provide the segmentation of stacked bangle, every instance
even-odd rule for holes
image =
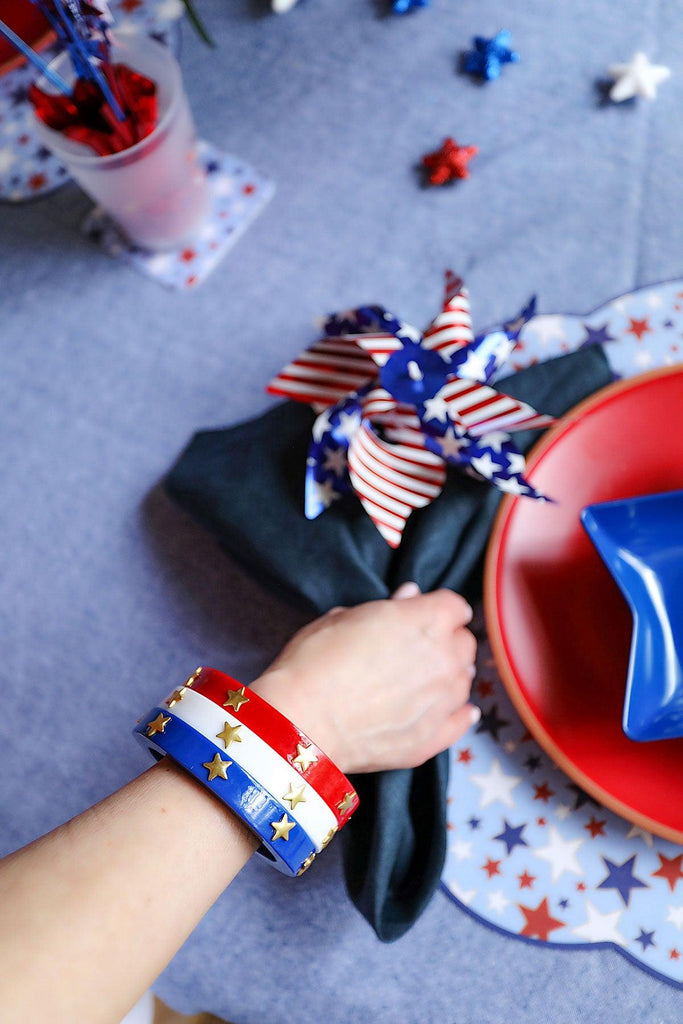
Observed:
[[[177,690],[140,720],[135,732],[156,757],[167,754],[199,780],[240,817],[261,840],[260,852],[285,874],[301,875],[358,806],[358,799],[348,779],[310,739],[256,693],[215,669],[200,668]]]

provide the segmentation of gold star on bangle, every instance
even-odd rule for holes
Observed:
[[[349,811],[353,804],[355,799],[356,795],[354,791],[350,791],[337,806],[340,814],[344,814]]]
[[[312,752],[313,746],[312,744],[305,748],[300,742],[297,746],[297,755],[293,760],[293,764],[298,765],[301,771],[304,772],[314,763],[318,760],[317,756]]]
[[[222,731],[216,734],[216,738],[219,738],[223,740],[226,750],[231,742],[242,742],[242,737],[238,734],[242,726],[238,725],[232,726],[227,720],[224,724]]]
[[[237,713],[243,703],[247,703],[250,699],[245,696],[245,688],[243,685],[239,690],[228,690],[227,700],[223,703],[223,707],[232,707]]]
[[[227,769],[233,762],[228,760],[223,761],[219,753],[216,753],[211,761],[202,763],[208,771],[208,781],[212,781],[218,777],[227,780]]]
[[[270,823],[273,830],[272,842],[279,839],[289,840],[289,833],[295,826],[295,822],[290,822],[286,812],[279,821]]]
[[[282,800],[290,802],[290,809],[294,809],[299,802],[306,802],[306,798],[304,794],[307,785],[303,784],[295,790],[292,783],[290,783],[289,790],[282,798]]]
[[[175,690],[171,695],[165,702],[170,709],[183,698],[185,688],[184,686]]]
[[[304,862],[301,867],[297,873],[297,877],[300,877],[310,866],[315,858],[315,853],[312,853]]]
[[[321,845],[323,849],[330,843],[337,831],[337,826],[333,826],[323,840]]]
[[[147,725],[147,734],[149,738],[159,732],[163,733],[167,724],[172,720],[171,716],[164,716],[163,712],[159,712],[157,717]]]
[[[194,670],[194,671],[187,679],[184,684],[185,687],[189,687],[191,688],[203,670],[203,666],[200,666]]]

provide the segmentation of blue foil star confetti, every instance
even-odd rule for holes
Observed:
[[[415,9],[430,6],[431,0],[394,0],[392,7],[394,13],[403,14]]]
[[[634,623],[624,708],[623,727],[628,738],[639,741],[669,739],[683,736],[683,605],[681,601],[681,584],[683,580],[683,491],[677,491],[591,505],[582,511],[582,521],[590,537],[628,602],[633,615]]]
[[[510,32],[506,30],[501,30],[491,39],[478,36],[473,38],[474,49],[465,53],[464,68],[466,72],[475,74],[488,81],[499,78],[504,64],[520,61],[519,54],[510,48],[511,38]]]

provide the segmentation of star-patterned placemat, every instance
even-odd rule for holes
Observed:
[[[211,206],[208,218],[193,238],[180,247],[154,252],[137,247],[128,241],[111,218],[97,206],[84,221],[83,230],[110,255],[123,260],[137,270],[171,289],[186,289],[196,287],[208,276],[262,210],[274,193],[274,184],[243,161],[219,151],[205,141],[198,143],[199,158],[207,173],[211,197]]]
[[[452,750],[448,802],[449,844],[441,883],[458,904],[487,925],[523,940],[571,948],[608,945],[664,980],[683,989],[683,884],[683,848],[632,825],[593,800],[557,767],[526,730],[506,693],[489,646],[481,609],[472,625],[479,639],[478,665],[472,698],[483,708],[479,727]],[[616,376],[629,377],[657,367],[679,363],[683,352],[683,281],[677,279],[618,297],[588,315],[536,316],[524,326],[513,360],[514,370],[588,344],[602,344]]]
[[[29,86],[39,76],[37,71],[31,64],[25,64],[0,77],[0,200],[18,203],[52,191],[71,179],[66,169],[39,140],[35,132],[31,107],[27,98]],[[148,34],[177,49],[178,20],[185,10],[182,0],[110,0],[109,7],[115,20],[114,27],[119,31]],[[54,46],[43,51],[41,55],[48,62],[57,54],[58,48]]]

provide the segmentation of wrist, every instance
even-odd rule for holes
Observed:
[[[304,732],[320,747],[342,772],[346,772],[347,768],[343,745],[340,741],[333,723],[327,714],[317,707],[316,703],[307,698],[300,681],[284,665],[267,670],[249,686]]]

